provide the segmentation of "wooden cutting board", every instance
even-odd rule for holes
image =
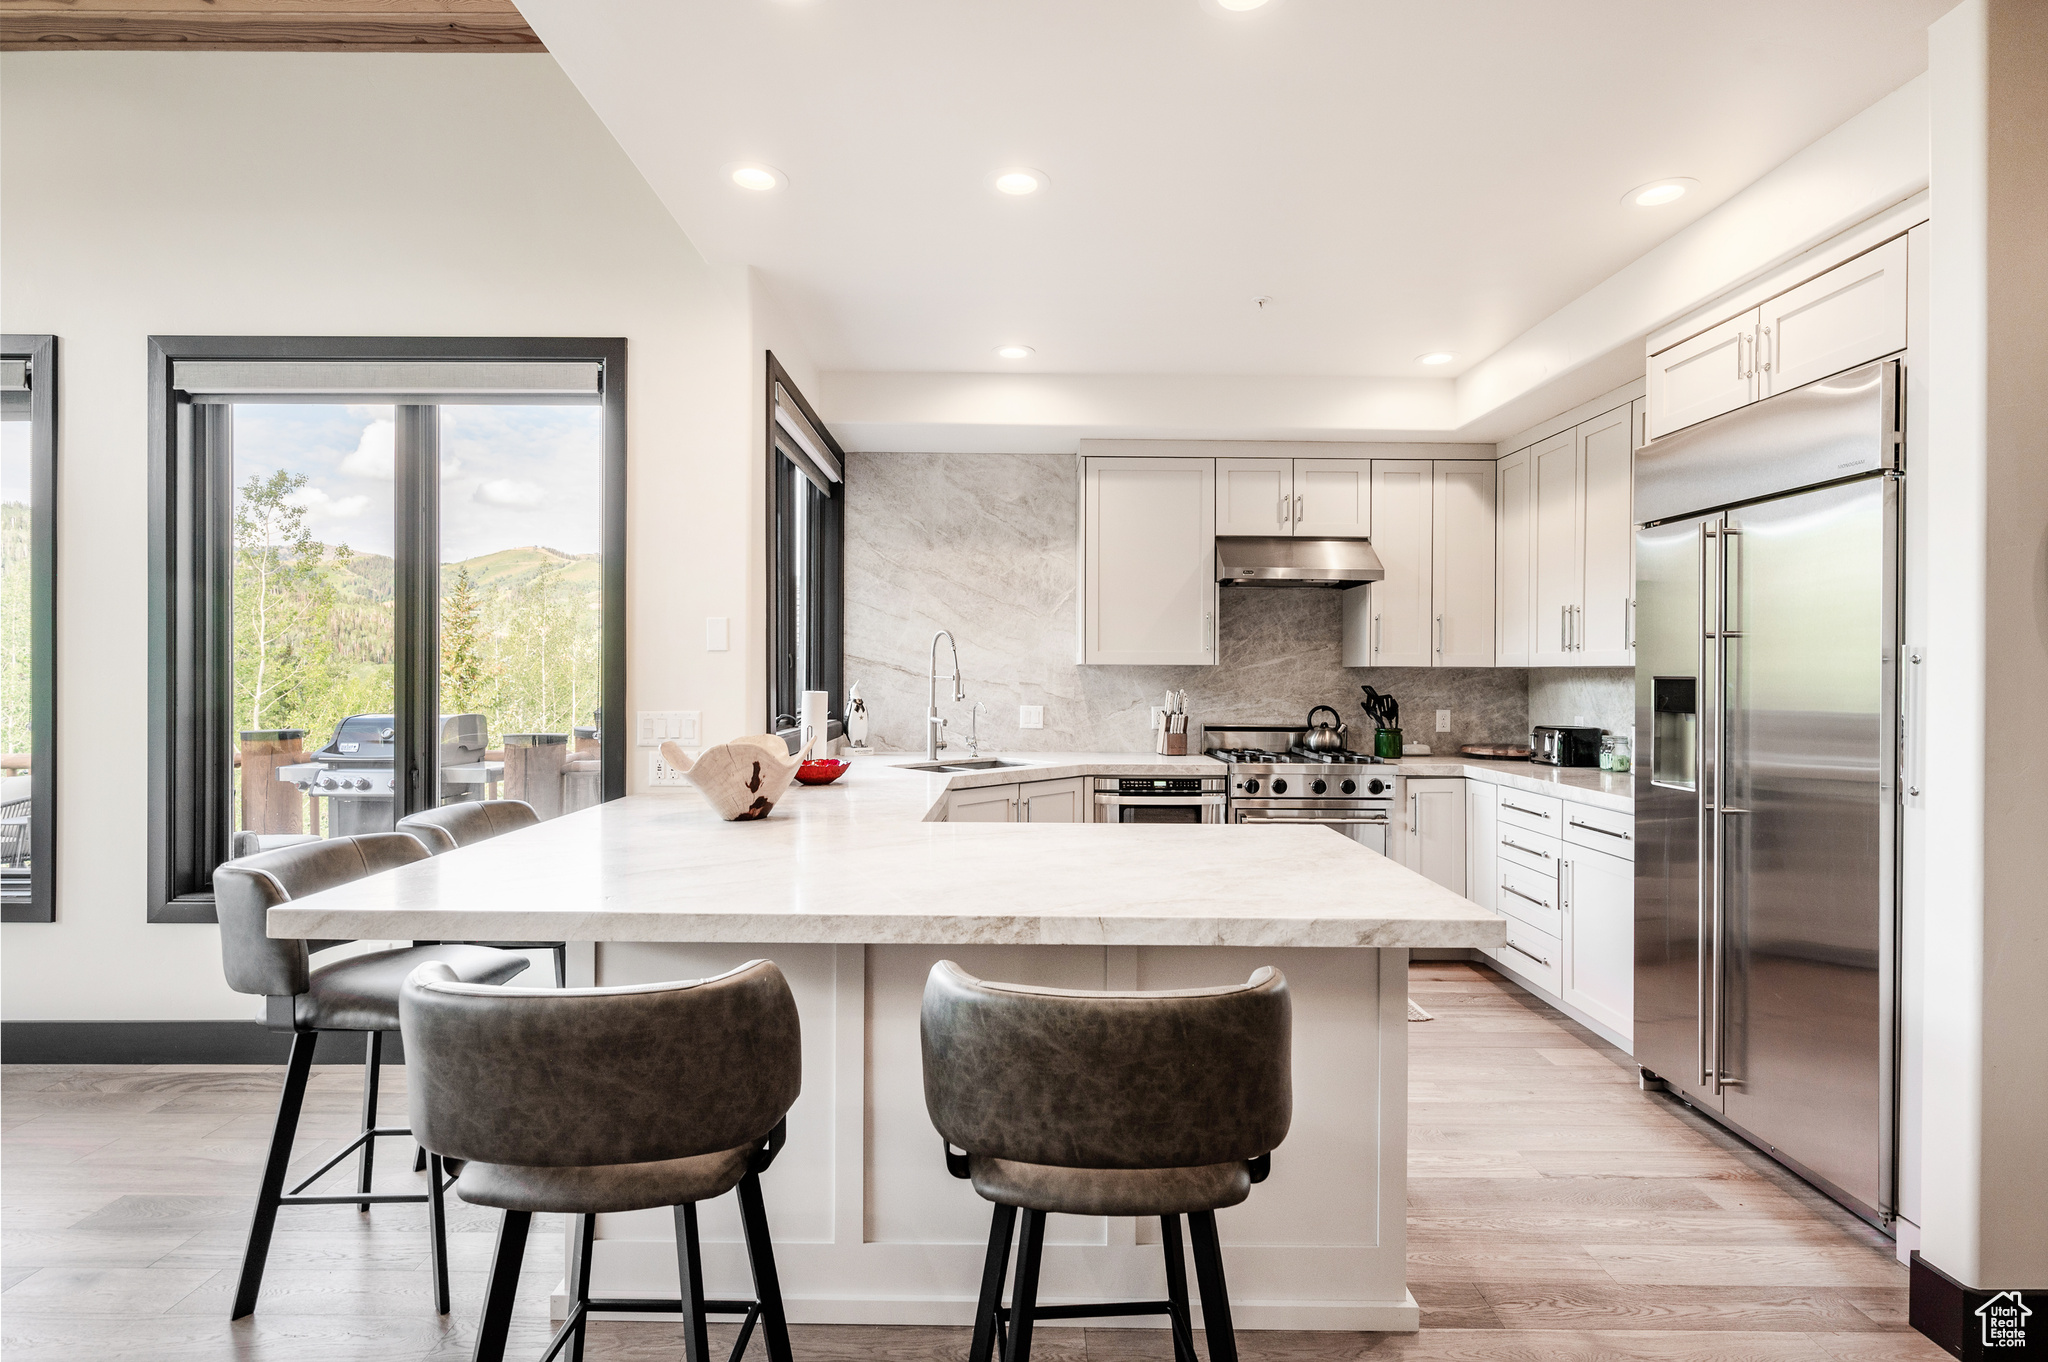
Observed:
[[[1473,744],[1462,746],[1459,750],[1462,755],[1486,758],[1516,760],[1526,760],[1532,757],[1533,751],[1529,746],[1506,744]]]

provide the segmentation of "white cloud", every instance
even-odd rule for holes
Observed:
[[[543,505],[546,499],[546,490],[537,484],[506,479],[495,479],[480,483],[473,496],[474,501],[489,505],[514,508],[534,508]]]
[[[341,470],[350,475],[390,480],[394,475],[394,427],[392,421],[379,418],[363,429],[357,449],[342,459]]]
[[[285,496],[286,503],[330,519],[349,519],[360,515],[367,505],[369,498],[365,495],[353,495],[337,499],[320,487],[309,485]]]

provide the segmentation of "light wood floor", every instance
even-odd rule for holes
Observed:
[[[1410,1283],[1425,1312],[1419,1335],[1242,1333],[1246,1362],[1320,1362],[1355,1358],[1496,1362],[1936,1362],[1947,1355],[1906,1328],[1906,1278],[1887,1241],[1666,1097],[1640,1093],[1624,1056],[1489,973],[1463,965],[1416,965],[1410,992],[1437,1020],[1411,1025]],[[279,1084],[279,1069],[10,1066],[0,1102],[0,1352],[6,1362],[240,1359],[450,1359],[467,1357],[491,1247],[493,1214],[450,1201],[455,1312],[444,1320],[431,1313],[422,1210],[412,1206],[305,1208],[282,1211],[258,1314],[233,1325],[225,1319]],[[952,1359],[965,1353],[962,1330],[807,1327],[794,1331],[799,1359]],[[297,1160],[308,1171],[353,1135],[359,1117],[359,1069],[316,1067]],[[510,1357],[535,1358],[548,1333],[546,1295],[561,1275],[559,1222],[536,1224]],[[1037,1352],[1049,1361],[1171,1358],[1158,1330],[1048,1328]],[[680,1337],[662,1324],[597,1324],[591,1334],[593,1359],[680,1358]],[[393,1139],[382,1154],[380,1184],[410,1185],[410,1146]],[[387,1070],[388,1114],[403,1111],[403,1073]]]

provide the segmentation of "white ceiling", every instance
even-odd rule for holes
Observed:
[[[1242,15],[1201,0],[519,0],[523,12],[707,259],[756,265],[823,370],[1446,377],[1459,373],[1925,68],[1925,27],[1955,0],[1279,0]],[[1620,202],[1633,185],[1682,174],[1701,186],[1674,205],[1647,211]],[[1033,199],[1007,199],[988,187],[992,172],[1019,164],[1044,170],[1051,188]],[[763,195],[732,186],[726,169],[752,160],[784,172],[786,187]],[[1004,342],[1037,348],[1021,365],[994,356]],[[1425,370],[1416,355],[1454,350],[1457,363]]]

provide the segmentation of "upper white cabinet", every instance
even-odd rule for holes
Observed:
[[[1748,404],[1905,348],[1907,241],[1902,235],[1650,356],[1647,367],[1647,438],[1653,439]]]
[[[1553,435],[1500,461],[1497,496],[1499,531],[1497,654],[1501,665],[1552,666],[1633,666],[1633,579],[1632,466],[1636,426],[1633,407],[1624,405]]]
[[[1434,666],[1489,667],[1494,664],[1495,605],[1494,592],[1496,465],[1493,461],[1439,461],[1434,462],[1431,591]]]
[[[1292,462],[1284,459],[1216,459],[1216,534],[1230,536],[1287,536],[1293,534],[1295,492]]]
[[[1371,542],[1386,572],[1383,580],[1345,592],[1342,662],[1347,666],[1492,666],[1494,661],[1494,463],[1490,460],[1372,460],[1371,465]]]
[[[1337,537],[1362,536],[1370,534],[1370,460],[1358,459],[1219,458],[1215,461],[1217,490],[1216,533],[1222,535]]]
[[[1215,579],[1216,460],[1200,458],[1089,457],[1083,461],[1082,626],[1081,662],[1089,664],[1202,665],[1215,663],[1217,590]]]
[[[1297,536],[1322,537],[1369,536],[1371,527],[1371,472],[1373,461],[1362,459],[1298,459],[1291,461],[1296,514],[1293,532]]]
[[[1759,398],[1782,392],[1906,347],[1906,301],[1907,239],[1901,236],[1763,304],[1759,311],[1758,346]]]

